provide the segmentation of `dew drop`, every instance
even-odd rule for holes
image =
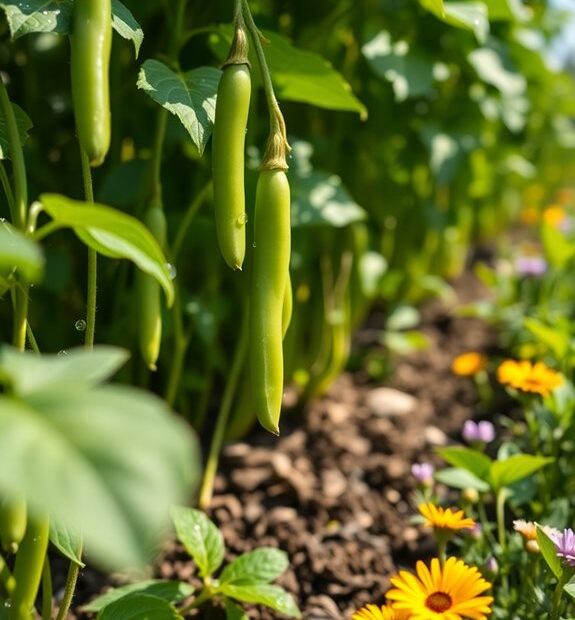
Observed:
[[[239,229],[245,226],[247,222],[247,215],[245,212],[236,218],[236,225]]]
[[[252,244],[252,247],[255,248],[256,248],[256,244],[255,240]]]
[[[80,332],[84,332],[86,329],[87,325],[85,320],[81,319],[80,319],[76,321],[74,325],[76,330]]]
[[[176,266],[170,263],[166,263],[166,267],[170,279],[173,280],[177,277],[177,271]]]

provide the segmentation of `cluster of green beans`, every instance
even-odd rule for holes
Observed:
[[[265,156],[258,179],[254,212],[254,236],[249,295],[250,331],[249,375],[251,402],[261,424],[272,433],[278,434],[284,382],[283,340],[292,314],[292,296],[289,275],[290,247],[290,190],[286,173],[285,157]],[[217,235],[223,258],[232,269],[242,269],[246,251],[244,167],[245,140],[251,93],[250,67],[247,56],[247,37],[243,27],[243,19],[240,13],[236,18],[236,30],[234,40],[218,89],[212,151],[215,213]],[[269,143],[278,142],[277,128],[283,128],[283,118],[274,130],[273,122]],[[286,148],[285,134],[281,134],[279,142]],[[272,115],[280,113],[276,106],[269,110]]]

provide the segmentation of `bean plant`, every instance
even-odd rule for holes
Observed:
[[[174,507],[195,504],[209,510],[222,443],[246,435],[256,424],[275,435],[298,419],[281,417],[284,386],[290,382],[300,404],[325,392],[347,363],[352,351],[352,335],[377,303],[390,318],[431,295],[450,295],[445,279],[461,273],[469,245],[502,231],[519,210],[524,193],[542,179],[555,188],[572,170],[574,80],[547,65],[541,50],[559,27],[547,2],[355,0],[290,4],[263,0],[28,0],[1,0],[0,45],[0,530],[0,617],[18,620],[52,617],[52,568],[47,550],[63,555],[71,562],[57,619],[66,618],[84,559],[105,570],[135,568],[157,558],[171,514],[179,537],[198,567],[203,584],[196,598],[188,586],[134,587],[128,597],[101,599],[92,608],[105,618],[123,617],[125,604],[150,605],[161,618],[183,616],[211,598],[224,605],[229,619],[246,617],[235,601],[264,604],[294,617],[299,613],[291,598],[270,583],[286,568],[283,554],[266,549],[233,561],[216,577],[221,561],[202,564],[208,541],[222,541],[205,516]],[[503,514],[509,479],[486,478]],[[250,568],[253,557],[273,567],[263,576]],[[195,538],[181,520],[193,522],[208,538]],[[388,335],[406,324],[389,322]]]

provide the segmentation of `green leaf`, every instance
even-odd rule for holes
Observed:
[[[166,294],[168,306],[173,303],[174,289],[167,261],[157,241],[147,228],[136,218],[107,206],[76,201],[58,194],[42,194],[40,198],[45,211],[62,227],[69,227],[80,233],[82,240],[88,242],[92,239],[96,240],[92,247],[97,250],[104,246],[113,255],[131,260],[143,271],[154,277],[163,288]]]
[[[85,564],[82,560],[80,551],[82,547],[82,537],[80,533],[72,524],[60,522],[58,519],[50,518],[50,542],[67,558],[79,566],[84,568]]]
[[[536,337],[539,342],[543,344],[552,351],[558,360],[564,359],[568,352],[570,347],[569,336],[562,331],[553,328],[546,325],[540,321],[530,317],[524,319],[524,326]]]
[[[46,33],[69,34],[71,31],[73,0],[25,0],[0,0],[0,7],[5,12],[12,39],[16,39],[27,34],[40,33]],[[137,56],[144,36],[142,29],[129,10],[120,0],[112,0],[112,26],[120,36],[133,42]]]
[[[14,269],[18,269],[25,279],[29,282],[35,283],[40,281],[42,277],[44,269],[44,257],[41,247],[31,239],[26,237],[18,231],[5,223],[0,223],[0,271],[11,271]]]
[[[24,144],[28,138],[28,133],[33,126],[32,122],[24,110],[15,104],[12,104],[21,144]],[[6,159],[10,158],[8,134],[4,115],[0,115],[0,160]]]
[[[401,102],[409,98],[429,94],[433,85],[433,61],[426,55],[410,48],[410,44],[406,40],[392,41],[390,32],[382,31],[362,47],[362,52],[376,74],[392,85],[396,101]]]
[[[504,54],[502,50],[492,47],[484,47],[472,51],[468,56],[468,60],[482,81],[494,87],[503,95],[507,97],[519,97],[525,93],[527,86],[527,82],[525,78],[511,63],[508,57]]]
[[[49,356],[49,365],[45,356],[22,355],[20,351],[7,347],[0,349],[0,383],[8,384],[9,388],[17,395],[23,396],[37,392],[58,391],[75,388],[87,389],[101,383],[110,377],[125,363],[129,356],[125,350],[114,347],[101,345],[93,350],[81,349],[72,350],[65,355]]]
[[[1,0],[0,7],[4,10],[12,38],[15,39],[30,33],[46,33],[50,32],[64,34],[69,33],[73,3],[72,0],[25,0]]]
[[[488,477],[492,462],[490,458],[481,452],[469,448],[461,447],[446,447],[437,450],[438,454],[447,462],[455,467],[462,468],[470,472],[479,479],[486,481]]]
[[[249,618],[242,608],[232,601],[226,598],[225,601],[226,616],[226,620],[249,620]]]
[[[355,97],[349,84],[337,70],[326,60],[322,56],[310,51],[294,47],[288,38],[271,31],[264,30],[263,34],[270,44],[264,47],[267,62],[274,84],[275,91],[279,100],[290,100],[309,104],[325,109],[357,112],[362,120],[367,119],[368,111],[364,104]],[[223,61],[226,56],[232,40],[233,32],[232,27],[227,25],[219,28],[216,35],[217,39],[213,44],[215,51]],[[257,61],[251,49],[250,60],[253,67],[257,66]]]
[[[282,574],[289,567],[289,561],[286,553],[278,549],[269,547],[262,547],[238,557],[224,568],[219,578],[220,584],[229,583],[241,585],[245,582],[251,582],[268,583],[274,580]]]
[[[366,213],[350,196],[339,177],[319,171],[314,171],[304,176],[291,175],[292,202],[291,207],[292,227],[303,227],[323,225],[327,225],[339,228],[366,219]]]
[[[452,487],[464,490],[470,488],[477,490],[479,492],[485,492],[489,491],[489,485],[466,469],[458,468],[445,468],[435,473],[434,477],[436,481]]]
[[[566,238],[562,232],[547,222],[543,222],[541,229],[541,239],[545,256],[549,263],[554,267],[558,269],[564,269],[575,255],[575,244]]]
[[[486,5],[482,2],[444,2],[444,8],[445,12],[442,19],[447,23],[454,26],[472,31],[479,42],[484,44],[489,34],[489,28],[488,13]]]
[[[290,617],[300,618],[301,614],[292,596],[279,586],[267,584],[237,585],[231,584],[223,584],[220,588],[220,592],[233,599],[248,603],[261,604]]]
[[[220,566],[223,560],[225,551],[223,537],[216,525],[201,511],[181,506],[173,506],[171,514],[177,536],[198,567],[202,577],[211,576]]]
[[[491,22],[496,21],[524,21],[529,20],[530,11],[523,5],[521,0],[482,0],[487,7],[489,19]]]
[[[570,596],[575,599],[575,578],[572,578],[564,587],[564,591]],[[574,620],[573,618],[569,618],[568,620]]]
[[[142,564],[147,561],[169,519],[169,507],[189,495],[199,469],[197,443],[189,428],[168,409],[164,402],[146,392],[125,386],[90,386],[90,380],[69,382],[67,389],[33,391],[19,397],[5,394],[0,395],[0,452],[10,467],[0,468],[0,494],[10,496],[17,492],[24,494],[32,511],[50,512],[58,522],[68,528],[72,525],[81,531],[85,542],[87,555],[103,568],[114,569]],[[17,373],[29,375],[38,372],[47,377],[50,367],[60,362],[57,356],[18,353],[30,366],[20,363]],[[27,382],[20,376],[17,382],[20,386]],[[46,365],[45,369],[38,368],[39,359]]]
[[[120,0],[112,0],[112,5],[113,27],[119,35],[128,40],[132,41],[135,49],[135,54],[137,58],[144,36],[143,30],[130,11]]]
[[[537,523],[537,541],[544,559],[556,578],[559,579],[563,571],[560,559],[557,555],[557,551],[555,545],[549,536],[545,532],[543,528]]]
[[[419,3],[422,7],[438,16],[443,16],[445,13],[444,3],[443,0],[419,0]]]
[[[111,589],[96,598],[82,607],[82,612],[88,612],[95,613],[99,612],[112,603],[129,594],[137,593],[144,594],[165,600],[172,603],[180,601],[190,596],[194,593],[195,589],[191,584],[177,581],[157,580],[147,580]]]
[[[543,467],[554,461],[552,457],[546,457],[523,454],[518,454],[503,460],[496,461],[492,463],[490,471],[490,477],[491,485],[496,489],[510,485],[531,475]]]
[[[185,73],[177,73],[164,64],[156,60],[146,60],[141,67],[138,79],[137,86],[148,94],[152,99],[177,117],[183,125],[201,154],[202,154],[211,134],[215,116],[215,105],[217,92],[221,71],[211,67],[201,67]]]
[[[169,602],[160,598],[148,594],[138,593],[134,593],[126,596],[106,606],[97,616],[97,620],[185,620]]]

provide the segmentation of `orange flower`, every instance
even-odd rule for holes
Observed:
[[[429,569],[422,561],[418,561],[416,567],[417,576],[403,570],[390,581],[395,588],[387,592],[387,597],[392,600],[394,609],[408,611],[410,620],[461,620],[466,617],[475,620],[486,620],[491,611],[492,596],[479,596],[491,587],[490,583],[483,579],[477,568],[468,566],[461,560],[450,556],[442,567],[438,558],[432,558]]]
[[[404,611],[396,610],[390,605],[380,607],[372,604],[368,604],[363,608],[354,613],[351,620],[409,620],[410,614]]]
[[[549,396],[552,390],[559,386],[563,383],[563,378],[561,374],[549,368],[542,362],[533,363],[526,360],[505,360],[499,367],[497,371],[497,378],[499,382],[524,392],[540,394],[545,397]]]
[[[536,224],[539,219],[539,211],[535,207],[529,206],[522,209],[520,213],[520,220],[523,225],[530,226]]]
[[[536,526],[534,522],[529,522],[521,519],[513,521],[513,526],[514,530],[521,534],[525,540],[537,540],[537,531]]]
[[[453,531],[475,527],[475,522],[472,518],[467,518],[462,510],[445,509],[438,507],[431,503],[425,503],[418,506],[419,513],[425,518],[425,525],[433,528],[437,530],[442,530]]]
[[[565,219],[566,215],[565,211],[563,207],[558,205],[551,205],[544,209],[542,216],[543,221],[555,228],[558,228]]]
[[[474,376],[485,369],[487,362],[487,358],[483,354],[476,352],[466,352],[468,353],[461,354],[454,358],[451,365],[451,369],[453,373],[459,376]]]

